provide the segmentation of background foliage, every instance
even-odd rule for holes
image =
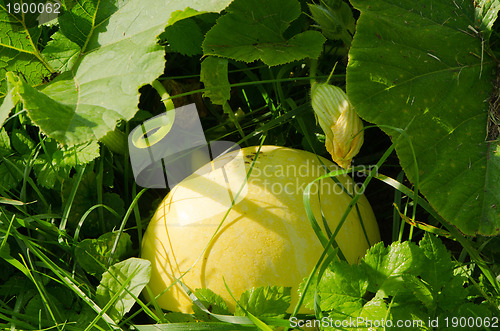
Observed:
[[[140,293],[148,290],[150,264],[138,257],[143,232],[166,190],[142,190],[135,185],[128,154],[127,135],[135,126],[173,106],[196,103],[207,140],[232,140],[243,146],[265,143],[302,149],[326,156],[325,137],[310,106],[310,85],[313,80],[326,81],[346,89],[357,112],[366,121],[365,144],[352,165],[377,165],[379,173],[351,172],[357,182],[367,184],[367,195],[377,216],[384,241],[371,248],[358,266],[336,260],[328,249],[301,287],[302,303],[316,312],[299,317],[307,321],[327,316],[337,320],[360,317],[422,320],[451,316],[492,317],[499,314],[500,160],[497,64],[499,30],[495,23],[500,5],[497,0],[414,1],[396,0],[359,1],[251,0],[152,0],[62,1],[62,12],[55,20],[38,24],[37,15],[9,13],[8,0],[0,0],[0,325],[7,328],[77,330],[134,328],[140,330],[203,330],[268,329],[289,326],[290,289],[277,286],[250,289],[242,294],[233,316],[220,296],[209,289],[194,290],[194,315],[161,311],[154,300],[148,302]],[[333,242],[332,233],[320,235]]]

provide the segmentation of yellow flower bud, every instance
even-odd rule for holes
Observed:
[[[327,151],[332,155],[332,160],[345,169],[349,168],[353,157],[358,153],[363,143],[363,123],[355,111],[348,99],[346,94],[339,87],[323,83],[314,83],[311,90],[312,107],[317,117],[319,123],[325,134],[326,138],[325,144]]]

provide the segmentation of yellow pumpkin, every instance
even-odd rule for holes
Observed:
[[[255,159],[258,147],[248,147],[225,155],[206,165],[174,187],[165,198],[154,215],[143,238],[141,255],[152,262],[152,273],[149,286],[155,296],[162,292],[186,272],[181,281],[193,291],[198,288],[208,288],[223,297],[231,310],[236,305],[224,285],[224,280],[237,299],[242,292],[253,287],[275,285],[292,287],[291,312],[298,299],[298,286],[310,272],[320,256],[323,249],[308,220],[303,202],[303,191],[308,184],[318,177],[326,173],[322,163],[331,171],[339,168],[331,162],[306,151],[274,146],[263,146],[245,183],[244,179]],[[369,202],[363,195],[358,204],[369,242],[368,243],[355,209],[349,215],[337,236],[336,240],[343,254],[349,263],[357,263],[371,245],[380,240],[379,230]],[[311,206],[318,222],[322,224],[321,211],[333,232],[351,199],[330,177],[314,184],[311,191]],[[191,301],[178,282],[157,299],[159,306],[167,310],[192,313]],[[339,181],[352,193],[354,189],[352,178],[346,176],[340,176]],[[212,237],[223,220],[222,226],[210,243]],[[236,197],[236,202],[231,209],[231,199]],[[238,196],[239,187],[243,188]]]

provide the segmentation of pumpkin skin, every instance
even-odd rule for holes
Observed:
[[[229,153],[204,166],[196,173],[183,180],[169,192],[153,216],[142,241],[141,257],[152,262],[152,273],[149,287],[155,296],[163,291],[185,272],[182,282],[193,291],[198,288],[208,288],[223,297],[230,310],[234,311],[235,304],[224,284],[224,280],[236,299],[245,291],[253,287],[273,285],[292,287],[291,312],[298,299],[298,286],[308,276],[323,251],[322,247],[307,218],[303,202],[303,191],[308,184],[318,177],[326,173],[316,155],[305,151],[275,146],[262,146],[246,184],[211,243],[207,246],[230,206],[229,191],[235,196],[242,183],[241,175],[249,171],[259,147],[253,146]],[[350,213],[336,238],[339,247],[349,263],[357,263],[369,247],[380,240],[379,230],[371,206],[363,195],[357,202],[368,238],[368,243],[355,209]],[[333,233],[351,198],[328,178],[316,183],[311,191],[311,207],[319,224],[322,224],[320,207]],[[156,300],[159,306],[167,310],[192,313],[192,302],[178,282]],[[349,176],[339,176],[340,182],[352,193],[354,184]],[[340,168],[324,158],[320,158],[330,171]],[[318,188],[322,194],[318,200]],[[310,312],[304,308],[300,312]],[[234,181],[239,183],[235,189]]]

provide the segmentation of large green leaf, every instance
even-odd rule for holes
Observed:
[[[317,31],[307,31],[287,37],[287,29],[293,21],[299,17],[301,10],[299,2],[295,0],[236,0],[227,9],[228,13],[220,18],[217,23],[206,35],[203,45],[204,54],[224,57],[247,62],[251,62],[259,59],[269,66],[277,65],[309,57],[317,58],[321,52],[325,38]]]
[[[48,45],[49,49],[44,55],[59,68],[69,69],[38,91],[28,83],[12,75],[9,82],[18,87],[17,93],[28,112],[31,119],[48,135],[65,144],[75,144],[100,138],[113,129],[119,119],[129,120],[136,114],[139,97],[138,89],[143,85],[150,83],[164,72],[164,49],[157,44],[157,37],[164,29],[172,13],[191,7],[189,14],[177,14],[183,17],[192,16],[199,12],[218,12],[227,6],[232,0],[219,0],[208,2],[197,0],[188,1],[178,0],[152,0],[145,6],[143,1],[137,0],[122,1],[118,0],[76,2],[71,11],[59,17],[60,34]],[[77,47],[81,48],[77,59],[75,56]]]
[[[23,78],[33,85],[41,84],[43,77],[49,74],[53,69],[45,62],[38,49],[38,43],[41,32],[41,28],[37,26],[36,15],[28,13],[24,15],[14,13],[14,7],[15,1],[0,0],[0,98],[7,92],[7,85],[5,75],[6,71],[17,71],[23,73]],[[29,3],[34,1],[24,1],[22,2]],[[0,121],[3,122],[1,117]]]
[[[472,0],[440,1],[380,0],[371,2],[352,0],[352,4],[361,12],[351,50],[347,74],[347,93],[362,118],[377,124],[393,138],[401,164],[410,180],[419,184],[419,188],[442,217],[466,234],[496,235],[500,233],[500,151],[499,141],[487,141],[488,99],[491,93],[496,66],[484,47],[487,43],[478,32],[483,32],[483,36],[489,36],[489,29],[496,18],[498,7],[498,1],[481,1],[476,9]],[[386,126],[406,129],[405,136]],[[415,164],[412,146],[416,156]]]

